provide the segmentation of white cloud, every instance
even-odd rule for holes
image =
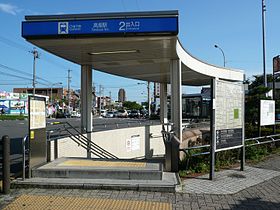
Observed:
[[[20,12],[20,9],[16,6],[10,4],[0,3],[0,11],[13,15],[15,15]]]

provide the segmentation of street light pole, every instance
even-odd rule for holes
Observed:
[[[266,9],[265,0],[262,0],[262,33],[263,49],[263,69],[264,83],[264,87],[267,87],[267,83],[266,70],[266,51],[265,34],[265,13]]]
[[[226,61],[224,52],[218,45],[214,45],[214,47],[220,50],[223,56],[223,65],[225,68]]]

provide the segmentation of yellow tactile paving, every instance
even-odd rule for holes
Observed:
[[[92,198],[70,197],[57,196],[25,195],[21,195],[14,201],[4,208],[4,210],[65,210],[90,210],[88,209],[98,210],[146,210],[144,209],[151,210],[172,210],[172,204],[164,202],[137,201],[133,200],[128,200],[106,199]]]
[[[99,167],[145,167],[146,165],[146,163],[142,162],[131,162],[113,161],[102,161],[84,160],[67,160],[63,162],[58,164],[58,166],[80,166],[84,167],[88,166]]]

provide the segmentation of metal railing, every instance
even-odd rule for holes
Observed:
[[[271,143],[274,143],[280,141],[280,134],[275,134],[273,135],[266,136],[260,137],[250,138],[243,140],[245,141],[245,147],[249,147],[259,145]],[[182,152],[183,152],[187,155],[189,155],[189,151],[199,149],[206,148],[210,149],[211,145],[207,144],[209,145],[200,145],[186,148],[182,148],[178,150]],[[206,151],[204,152],[200,152],[193,154],[191,154],[192,157],[202,155],[206,155],[210,154],[210,151]],[[246,143],[246,142],[250,142],[252,141],[256,143]]]
[[[117,159],[119,158],[109,152],[93,142],[82,134],[79,130],[67,122],[53,122],[48,124],[53,125],[62,125],[64,126],[54,130],[49,130],[48,133],[48,140],[49,142],[54,141],[56,146],[55,151],[54,151],[56,155],[53,156],[57,157],[57,151],[58,149],[57,142],[61,137],[60,138],[54,133],[56,132],[60,133],[64,131],[65,132],[67,133],[69,138],[86,150],[92,154],[99,158],[108,159]],[[50,137],[54,134],[55,138]]]
[[[160,125],[160,121],[156,120],[130,120],[132,121],[124,122],[107,123],[103,123],[93,124],[93,132],[106,130],[109,129],[114,129],[125,128],[141,126],[150,125]]]
[[[28,160],[26,157],[30,158],[29,157],[29,150],[28,146],[26,149],[26,142],[28,142],[29,137],[27,134],[22,140],[22,180],[25,180],[26,174],[26,169],[30,168],[29,167],[29,164],[26,164],[26,162],[28,163],[27,159]]]

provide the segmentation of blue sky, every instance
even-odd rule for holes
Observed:
[[[19,76],[31,78],[32,68],[32,54],[28,52],[32,50],[33,46],[25,41],[21,36],[21,23],[24,19],[24,15],[34,15],[86,13],[115,12],[136,11],[179,10],[179,38],[185,48],[194,56],[209,63],[222,66],[223,64],[223,59],[220,51],[214,47],[215,44],[219,45],[224,51],[226,56],[226,66],[232,68],[244,70],[247,76],[258,74],[262,74],[262,44],[261,21],[261,0],[207,0],[108,0],[104,1],[96,0],[85,0],[81,1],[67,0],[50,0],[46,1],[30,0],[0,0],[0,21],[1,25],[0,36],[0,64],[17,69],[26,73],[26,75],[16,73],[0,67],[0,86],[0,90],[10,91],[13,87],[6,84],[12,83],[14,86],[31,87],[30,81],[5,75],[1,72],[15,74]],[[56,57],[44,51],[39,49],[40,54],[40,58],[37,63],[37,75],[53,83],[62,82],[66,88],[67,82],[67,70],[72,69],[72,84],[73,88],[78,89],[80,85],[80,68],[79,66]],[[272,58],[280,53],[279,36],[280,32],[279,21],[279,16],[280,0],[267,0],[266,4],[267,8],[266,17],[266,50],[267,72],[272,73]],[[106,96],[111,90],[113,99],[116,99],[118,88],[125,88],[128,96],[128,100],[144,101],[146,92],[145,85],[139,86],[135,85],[138,81],[112,76],[95,71],[93,75],[93,79],[96,84],[100,84],[104,86]],[[194,89],[185,87],[183,92],[188,93],[192,93]]]

